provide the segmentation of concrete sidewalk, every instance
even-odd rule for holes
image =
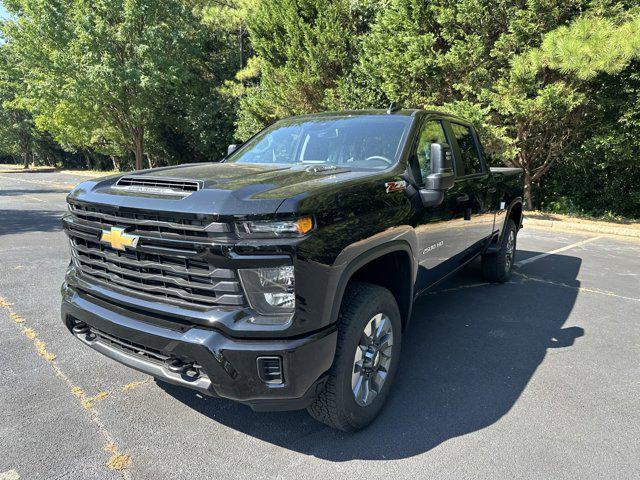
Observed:
[[[636,238],[640,238],[640,222],[617,223],[605,221],[587,219],[558,214],[549,214],[541,212],[526,212],[523,224],[526,226],[552,229],[562,231],[568,231],[596,233]]]

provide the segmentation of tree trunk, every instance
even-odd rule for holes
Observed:
[[[122,161],[121,157],[113,155],[110,157],[112,162],[113,168],[114,170],[119,171],[121,170]]]
[[[133,139],[135,159],[135,166],[136,170],[143,170],[144,150],[144,127],[138,126],[133,128]]]
[[[34,162],[34,157],[33,152],[31,148],[30,141],[27,141],[27,142],[23,144],[23,168],[27,170],[30,166],[30,164]]]
[[[244,55],[243,28],[241,25],[238,30],[238,36],[239,58],[239,67],[241,71],[244,67]]]
[[[533,184],[532,182],[531,173],[528,168],[524,168],[524,187],[525,203],[527,210],[533,210],[533,193],[532,188]]]

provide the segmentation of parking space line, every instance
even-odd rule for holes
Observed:
[[[523,285],[523,282],[531,281],[532,282],[544,283],[555,286],[572,289],[584,293],[589,293],[607,296],[635,302],[640,302],[640,298],[631,297],[620,295],[614,292],[592,288],[572,285],[557,281],[526,275],[520,272],[514,272],[514,274],[523,280],[519,282],[511,280],[506,284],[515,285]],[[496,285],[488,282],[484,282],[482,283],[477,283],[457,286],[440,290],[428,291],[423,295],[432,295],[445,293],[449,293],[461,290]]]
[[[519,272],[514,272],[514,274],[520,277],[525,281],[531,281],[550,284],[551,285],[572,289],[580,292],[591,293],[608,296],[631,301],[640,302],[640,298],[630,297],[620,295],[614,292],[586,287],[570,285],[565,283],[527,275]],[[512,284],[516,282],[508,282]]]
[[[107,393],[102,392],[94,397],[88,397],[82,389],[75,384],[56,362],[56,356],[46,350],[45,343],[38,338],[38,333],[32,328],[25,325],[27,320],[14,311],[12,303],[0,296],[0,305],[19,328],[24,336],[33,343],[37,350],[38,355],[51,365],[56,376],[64,382],[71,393],[90,414],[90,421],[96,425],[98,433],[102,436],[106,445],[105,450],[113,455],[106,462],[106,467],[119,472],[124,480],[129,480],[131,476],[128,469],[131,465],[131,457],[120,452],[112,436],[104,424],[93,404],[106,397]],[[0,480],[4,479],[0,475]]]
[[[19,480],[20,478],[20,474],[19,476],[18,472],[14,469],[8,471],[0,473],[0,480]]]
[[[595,241],[604,237],[598,236],[596,237],[592,237],[570,245],[537,255],[523,260],[515,263],[514,267],[519,267],[536,261],[551,255],[563,252],[570,249]]]

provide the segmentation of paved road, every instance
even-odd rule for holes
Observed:
[[[114,363],[80,344],[65,331],[59,321],[59,292],[69,252],[57,218],[65,211],[64,192],[81,177],[44,174],[0,174],[0,361],[4,368],[0,383],[0,478],[132,478],[136,479],[241,478],[541,478],[640,478],[640,244],[613,238],[524,229],[519,238],[519,266],[512,282],[500,286],[483,283],[476,264],[418,302],[404,345],[399,377],[383,415],[369,428],[352,436],[335,432],[311,420],[305,412],[258,414],[243,406],[167,386],[164,390],[144,375]],[[131,467],[121,471],[108,469],[107,460],[124,460],[130,455]]]

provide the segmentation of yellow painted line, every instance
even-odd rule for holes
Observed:
[[[529,281],[541,283],[545,283],[551,285],[575,290],[579,292],[595,294],[637,302],[640,302],[640,298],[630,297],[618,294],[614,292],[592,288],[572,285],[557,281],[531,276],[518,272],[512,273],[522,278],[525,282]],[[426,292],[425,295],[432,295],[444,293],[448,293],[466,289],[495,285],[494,283],[483,283],[485,282],[457,286],[445,289]],[[523,282],[517,282],[511,281],[506,284],[515,285],[523,285]]]
[[[579,292],[590,293],[602,295],[631,301],[640,302],[640,298],[630,297],[620,295],[614,292],[592,288],[572,285],[565,283],[527,275],[519,272],[514,272],[514,274],[520,276],[526,281],[531,281],[550,284],[551,285],[558,286],[575,290]]]
[[[574,248],[597,240],[603,238],[602,236],[596,236],[564,247],[537,255],[515,263],[514,267],[519,267],[536,261],[551,255],[563,252]]]
[[[104,451],[112,454],[105,464],[108,469],[118,471],[124,480],[130,480],[131,476],[128,469],[131,465],[131,457],[120,452],[113,437],[107,429],[94,407],[94,403],[103,399],[108,396],[109,392],[101,392],[94,396],[90,397],[78,386],[69,377],[56,362],[56,356],[48,351],[44,342],[38,338],[37,332],[32,328],[26,325],[26,319],[13,310],[13,304],[4,298],[0,296],[0,307],[6,311],[15,324],[19,327],[21,332],[36,348],[38,355],[51,365],[56,376],[63,381],[71,393],[89,413],[91,422],[95,424],[98,432],[105,441]],[[1,476],[0,480],[4,480]]]

